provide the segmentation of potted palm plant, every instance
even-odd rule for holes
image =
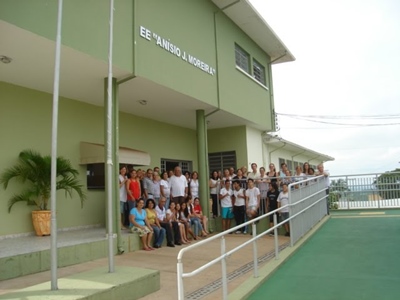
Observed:
[[[24,184],[24,187],[19,194],[15,194],[8,200],[8,212],[10,213],[13,206],[19,202],[23,202],[29,205],[36,206],[36,210],[32,211],[32,217],[36,235],[42,236],[50,234],[50,225],[51,215],[48,207],[51,191],[51,156],[43,156],[38,152],[31,150],[24,150],[19,154],[18,163],[11,167],[4,170],[0,176],[0,184],[6,189],[11,179],[17,180]],[[76,191],[80,199],[82,206],[86,196],[82,189],[83,185],[80,184],[78,178],[78,171],[72,167],[70,161],[62,157],[57,157],[56,179],[57,177],[56,190],[65,190],[66,196],[72,197],[73,191]]]

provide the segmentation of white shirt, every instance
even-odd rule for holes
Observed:
[[[167,198],[169,198],[170,194],[170,189],[169,182],[165,180],[162,179],[160,182],[160,186],[164,186],[163,187],[164,196]]]
[[[255,180],[260,178],[260,173],[258,172],[255,173],[251,172],[247,175],[247,178],[250,178]]]
[[[187,186],[187,181],[185,176],[183,175],[182,175],[178,177],[174,175],[170,177],[169,186],[170,184],[170,191],[171,189],[170,195],[173,197],[184,197],[185,195],[185,189]]]
[[[279,195],[277,201],[278,202],[280,203],[281,207],[286,205],[289,204],[289,193],[284,193],[282,190]],[[279,211],[282,212],[289,212],[289,207],[286,207]]]
[[[260,192],[258,188],[256,187],[251,188],[253,189],[247,189],[246,192],[246,197],[248,197],[248,206],[258,206],[258,197],[256,196],[260,195]]]
[[[193,180],[193,178],[190,182],[190,192],[192,196],[193,199],[197,197],[199,197],[199,184],[198,180]]]
[[[237,191],[238,190],[233,190],[233,193],[235,197],[235,204],[233,205],[238,206],[244,206],[245,204],[245,198],[239,197],[238,197],[239,195],[245,197],[245,194],[243,189],[241,188]]]
[[[232,207],[232,201],[231,197],[232,195],[232,191],[231,189],[227,190],[224,188],[222,188],[220,194],[222,195],[229,194],[221,199],[220,198],[221,202],[221,207]]]
[[[164,221],[165,218],[166,220],[166,211],[164,206],[162,210],[161,209],[158,204],[155,209],[157,216],[157,217],[159,220],[160,221]]]
[[[218,184],[219,186],[218,180],[212,179],[212,178],[210,179],[211,185],[215,185],[215,187],[210,187],[210,194],[218,194]]]
[[[120,201],[122,202],[126,202],[127,200],[127,192],[126,188],[125,183],[120,187]],[[120,183],[124,182],[125,178],[124,176],[120,175],[119,176],[119,183],[122,184]]]

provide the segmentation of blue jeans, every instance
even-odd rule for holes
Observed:
[[[152,225],[152,227],[154,231],[154,245],[157,246],[161,246],[164,240],[166,234],[166,230],[163,228],[161,227],[160,229],[158,226],[154,225]]]
[[[197,236],[199,235],[199,231],[201,233],[203,229],[200,221],[197,217],[194,217],[190,218],[190,226],[194,225],[194,235]]]

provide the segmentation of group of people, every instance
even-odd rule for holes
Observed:
[[[156,167],[152,169],[142,170],[128,169],[122,165],[119,176],[121,223],[121,229],[128,229],[124,226],[129,225],[130,231],[138,233],[142,240],[144,250],[148,251],[161,247],[165,236],[169,247],[185,244],[208,235],[208,218],[204,214],[200,205],[198,173],[196,172],[182,174],[182,169],[178,166],[169,172],[163,171],[160,175],[160,169]],[[282,207],[277,215],[284,221],[289,218],[289,196],[288,185],[293,182],[301,181],[310,176],[323,175],[327,178],[327,187],[329,187],[329,175],[324,169],[323,164],[318,165],[317,173],[307,162],[300,166],[296,166],[296,173],[292,175],[286,164],[282,162],[280,172],[276,171],[275,165],[270,163],[268,173],[263,166],[258,169],[256,162],[251,164],[251,171],[247,171],[246,166],[236,170],[231,168],[221,171],[213,171],[208,182],[212,201],[212,217],[222,216],[222,230],[228,230],[231,226],[231,221],[234,217],[236,225],[243,224],[246,220],[250,220],[262,214]],[[284,226],[286,230],[286,235],[290,236],[289,222],[285,222]],[[243,227],[235,233],[247,234],[247,228]],[[274,223],[274,216],[270,215],[269,219],[271,228]]]
[[[131,231],[137,233],[141,238],[143,245],[143,250],[150,251],[161,247],[166,237],[168,247],[190,243],[192,240],[196,240],[208,236],[208,218],[203,214],[198,195],[198,176],[197,172],[193,172],[189,179],[183,175],[180,167],[175,167],[173,173],[162,172],[160,178],[158,166],[152,169],[148,168],[146,172],[141,170],[129,169],[125,166],[121,166],[119,177],[120,199],[121,229],[128,229],[124,226],[128,223]]]
[[[209,180],[209,184],[212,203],[212,213],[214,217],[219,215],[219,204],[222,220],[222,230],[229,230],[231,221],[234,217],[236,225],[243,224],[246,220],[250,220],[262,214],[281,208],[276,216],[280,215],[283,222],[289,218],[289,192],[288,187],[290,183],[301,181],[308,178],[309,176],[322,175],[326,176],[327,187],[329,187],[329,174],[324,169],[323,163],[319,165],[317,174],[307,161],[302,166],[297,166],[293,177],[285,162],[281,164],[281,170],[277,172],[274,163],[269,164],[269,170],[267,173],[264,167],[257,168],[257,163],[251,163],[251,171],[247,172],[246,166],[235,171],[234,168],[225,169],[222,174],[218,171],[213,171]],[[283,223],[286,231],[286,236],[290,236],[289,222]],[[274,214],[268,216],[271,228],[274,223]],[[235,233],[247,233],[246,227],[243,227]],[[298,188],[299,184],[293,187]]]

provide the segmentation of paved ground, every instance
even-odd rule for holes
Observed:
[[[333,213],[330,220],[314,235],[283,265],[248,299],[325,300],[374,300],[378,299],[395,300],[400,299],[400,210],[389,210],[387,211],[367,211],[359,212],[349,211]]]
[[[138,251],[116,256],[115,261],[115,265],[126,266],[133,266],[160,270],[161,278],[161,287],[160,291],[141,299],[147,300],[160,299],[166,300],[171,299],[177,299],[176,271],[177,255],[181,247],[169,248],[168,246],[154,251]],[[197,248],[190,252],[185,254],[184,259],[184,271],[188,272],[218,256],[220,252],[220,240],[209,243],[206,248]],[[3,281],[0,281],[0,294],[4,294],[13,290],[45,282],[50,280],[50,271],[39,273]],[[185,291],[187,295],[217,280],[221,277],[221,264],[216,264],[193,278],[184,279]],[[227,264],[227,269],[228,273],[238,269],[244,265],[252,261],[252,246],[247,246],[229,258]],[[60,268],[58,272],[59,278],[101,266],[107,266],[109,261],[105,258],[99,260],[63,268]],[[273,238],[269,237],[263,237],[258,243],[258,251],[259,257],[274,250]],[[249,239],[250,235],[237,235],[233,234],[226,237],[226,245],[227,251]],[[252,275],[251,271],[239,277],[229,284],[229,290],[233,289],[247,278]],[[221,299],[221,288],[202,298],[203,299]],[[288,238],[280,237],[279,241],[281,245],[288,242]]]

